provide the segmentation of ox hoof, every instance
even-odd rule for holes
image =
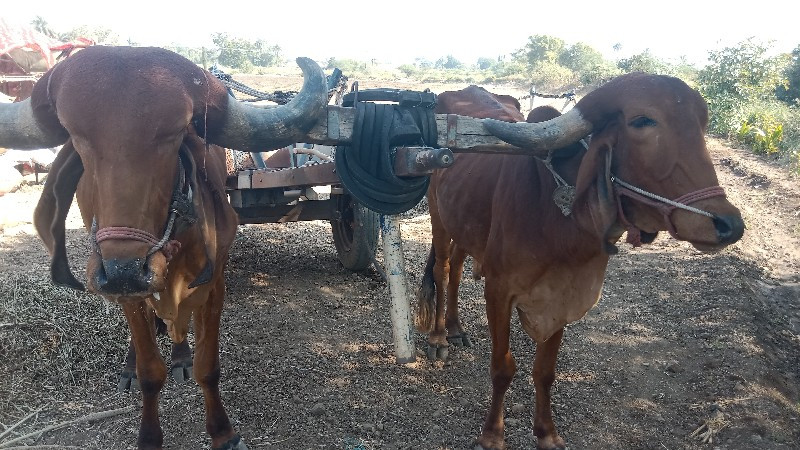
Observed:
[[[444,346],[438,345],[428,344],[427,352],[427,356],[429,360],[434,361],[439,360],[446,361],[449,355],[448,346]]]
[[[559,436],[557,434],[555,438],[537,438],[537,450],[568,450],[569,448],[567,447],[565,441]]]
[[[193,375],[193,366],[191,361],[184,362],[176,363],[172,364],[171,369],[171,373],[174,380],[178,383],[182,383],[187,382],[192,379]]]
[[[473,448],[473,450],[505,450],[506,448],[505,444],[504,444],[500,446],[491,446],[487,447],[478,442],[476,442]]]
[[[123,372],[121,373],[117,388],[117,392],[135,391],[138,387],[138,380],[135,371],[123,370]]]
[[[448,342],[453,345],[457,346],[472,347],[472,342],[467,333],[463,332],[460,334],[447,337]]]
[[[219,447],[213,447],[213,450],[248,450],[248,449],[244,442],[241,438],[241,436],[237,434],[232,438]]]

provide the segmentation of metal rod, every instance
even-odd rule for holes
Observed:
[[[439,169],[446,168],[452,165],[454,161],[453,153],[448,148],[412,147],[399,147],[395,149],[394,172],[396,176],[417,176],[430,175],[434,170]]]

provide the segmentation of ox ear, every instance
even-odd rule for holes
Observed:
[[[80,179],[84,170],[82,162],[71,141],[69,139],[59,152],[51,167],[41,195],[34,212],[34,225],[39,235],[51,256],[51,277],[54,284],[70,287],[81,291],[85,290],[84,285],[76,279],[70,268],[66,251],[65,222]]]
[[[179,155],[183,164],[187,171],[187,178],[193,193],[192,198],[193,206],[205,245],[206,261],[202,270],[193,281],[189,284],[188,288],[193,288],[209,282],[212,279],[214,271],[214,261],[217,251],[217,247],[216,230],[214,226],[214,205],[208,205],[209,209],[204,208],[203,196],[198,179],[198,168],[196,160],[193,156],[189,146],[184,143],[181,147]]]
[[[573,212],[581,227],[602,237],[605,251],[610,254],[616,254],[618,250],[614,244],[621,234],[617,222],[617,204],[610,177],[613,143],[609,136],[602,136],[592,137],[589,148],[581,163],[576,184],[576,195],[573,205]]]

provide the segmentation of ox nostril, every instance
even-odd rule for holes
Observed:
[[[744,230],[744,223],[740,216],[716,216],[712,219],[717,232],[719,244],[730,244],[736,242],[742,237]]]
[[[147,262],[147,258],[136,258],[132,259],[104,259],[102,262],[102,267],[96,275],[96,284],[102,293],[125,295],[147,292],[152,278]]]

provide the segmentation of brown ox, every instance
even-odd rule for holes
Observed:
[[[702,251],[715,251],[741,238],[744,227],[739,211],[725,199],[703,140],[709,115],[703,97],[676,78],[643,74],[631,74],[619,77],[585,96],[569,113],[544,123],[515,123],[523,120],[516,100],[495,95],[475,86],[438,96],[437,112],[496,119],[483,121],[492,133],[515,145],[529,148],[566,147],[566,155],[552,158],[553,171],[577,190],[568,216],[554,204],[555,175],[533,156],[459,154],[453,167],[433,174],[428,194],[432,226],[433,244],[421,295],[417,321],[422,329],[434,328],[430,336],[431,356],[443,357],[447,332],[459,339],[463,334],[454,305],[465,254],[473,255],[485,279],[485,299],[492,344],[491,360],[492,400],[477,443],[484,449],[504,448],[503,402],[517,367],[509,346],[511,311],[516,308],[524,330],[537,344],[533,373],[536,395],[534,427],[538,448],[565,448],[565,443],[556,430],[550,406],[550,387],[554,380],[557,355],[565,325],[582,317],[599,299],[609,256],[624,231],[628,231],[628,241],[636,245],[652,241],[658,231],[667,230],[677,239],[686,240]],[[587,150],[570,145],[591,132],[592,138]],[[677,208],[640,192],[656,193],[662,199],[676,199]],[[431,278],[435,283],[435,294],[423,295]],[[452,308],[444,318],[445,296]]]
[[[177,54],[158,48],[91,47],[55,66],[37,84],[30,100],[0,108],[0,145],[15,148],[40,148],[65,143],[52,168],[34,216],[36,228],[52,256],[51,273],[55,283],[82,289],[83,285],[73,276],[68,265],[65,248],[65,218],[75,192],[93,248],[87,264],[88,289],[121,305],[128,321],[136,354],[136,371],[144,399],[138,441],[139,448],[162,448],[163,436],[158,415],[158,394],[168,374],[155,339],[153,311],[167,323],[169,335],[176,344],[184,341],[192,315],[196,339],[194,375],[205,397],[206,427],[214,448],[241,449],[247,448],[231,425],[220,398],[219,325],[225,291],[224,270],[237,225],[237,218],[224,193],[226,173],[223,149],[213,144],[245,150],[281,147],[297,140],[296,136],[311,128],[328,103],[323,73],[311,59],[297,59],[306,77],[302,91],[287,105],[270,109],[247,107],[229,97],[224,85],[202,69]]]

